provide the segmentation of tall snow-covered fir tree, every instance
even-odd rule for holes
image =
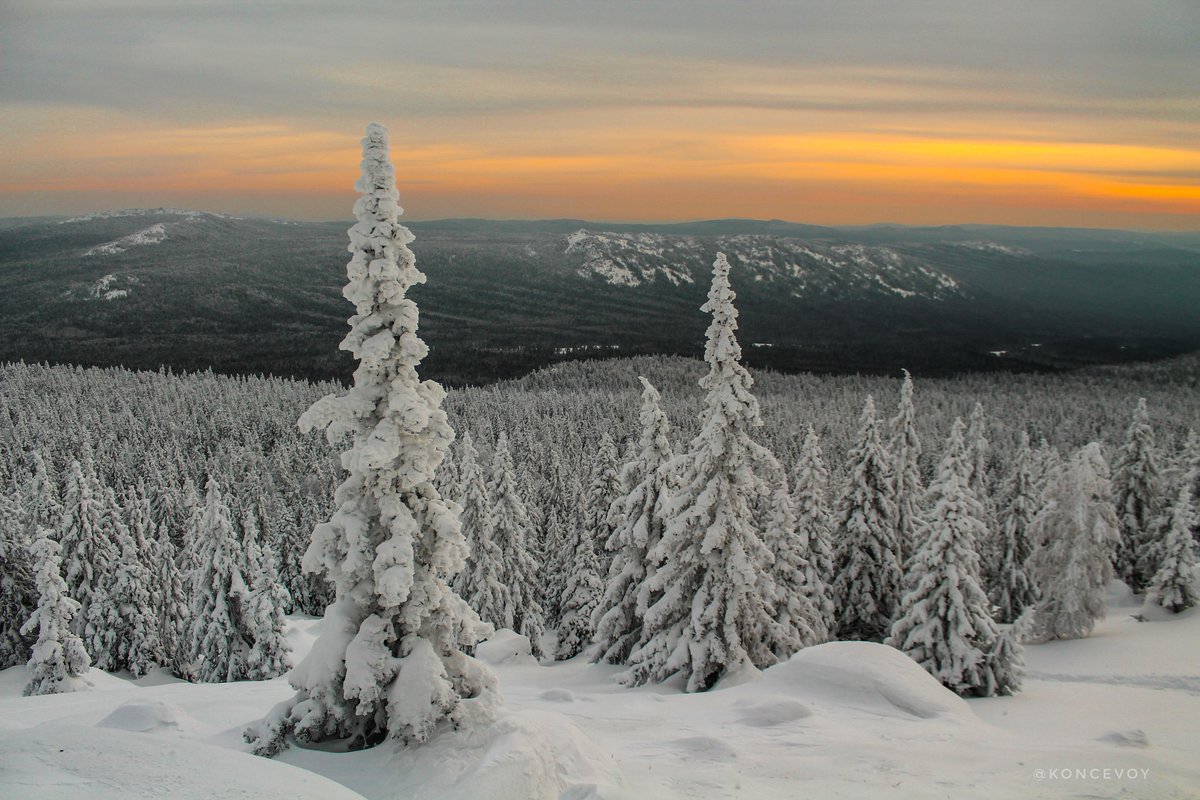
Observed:
[[[620,481],[625,492],[611,507],[608,519],[614,530],[605,547],[613,554],[603,595],[594,615],[595,639],[598,645],[594,659],[613,664],[625,664],[634,647],[642,640],[643,620],[646,610],[658,597],[652,595],[648,583],[658,567],[649,555],[662,539],[666,519],[664,508],[667,501],[671,474],[669,466],[673,459],[668,418],[659,405],[660,394],[646,378],[639,377],[643,390],[639,419],[641,430],[635,455],[620,470]]]
[[[592,640],[594,632],[592,618],[604,592],[604,585],[600,578],[600,560],[597,555],[592,531],[576,526],[572,542],[574,553],[561,604],[562,615],[557,630],[557,645],[554,657],[558,660],[570,659],[582,652]]]
[[[1090,634],[1096,620],[1104,616],[1104,591],[1113,573],[1111,562],[1119,541],[1118,523],[1110,500],[1109,472],[1097,442],[1082,448],[1068,461],[1055,468],[1046,491],[1046,503],[1033,520],[1030,530],[1033,549],[1029,564],[1031,576],[1040,596],[1034,608],[1030,639],[1037,640],[1081,638]]]
[[[1159,454],[1150,422],[1145,398],[1140,398],[1126,432],[1124,441],[1114,461],[1111,483],[1120,529],[1120,544],[1114,565],[1118,575],[1135,592],[1142,592],[1156,569],[1154,549],[1156,526],[1163,511],[1164,495]]]
[[[1028,573],[1028,563],[1031,553],[1030,526],[1040,507],[1040,491],[1033,479],[1033,456],[1027,432],[1022,431],[1011,468],[1000,488],[999,499],[997,562],[992,571],[994,578],[990,596],[995,607],[998,622],[1014,624],[1023,612],[1036,601],[1036,589]]]
[[[902,579],[901,546],[897,538],[896,513],[891,485],[889,457],[881,442],[880,427],[872,398],[868,396],[862,412],[857,438],[848,455],[847,483],[839,498],[834,515],[835,539],[835,575],[832,592],[838,616],[837,637],[843,639],[881,641],[888,633],[900,598]]]
[[[811,572],[805,538],[798,530],[797,517],[793,499],[784,478],[772,493],[763,536],[764,543],[774,556],[774,562],[771,570],[777,594],[773,602],[777,621],[791,633],[780,642],[785,647],[775,653],[780,660],[787,660],[796,650],[825,641],[829,637],[826,623],[808,585],[808,577]]]
[[[498,548],[502,558],[500,581],[508,590],[509,607],[503,610],[501,618],[493,621],[496,626],[513,629],[530,639],[533,654],[541,656],[540,640],[544,630],[544,619],[537,599],[538,567],[530,551],[534,530],[524,501],[518,491],[512,458],[506,434],[501,432],[493,454],[492,475],[488,490],[494,504],[489,515],[490,527],[485,536]]]
[[[90,447],[86,447],[83,462],[74,459],[66,470],[63,512],[58,528],[58,537],[65,559],[63,575],[67,585],[66,594],[81,605],[80,612],[73,617],[73,631],[82,638],[87,638],[88,620],[99,613],[90,611],[94,598],[105,592],[104,587],[111,583],[111,576],[119,555],[116,546],[105,526],[106,519],[105,504],[106,495],[95,473]]]
[[[890,420],[890,453],[892,457],[893,495],[896,507],[896,525],[903,560],[915,552],[918,545],[917,532],[920,526],[920,507],[924,489],[919,462],[922,454],[921,444],[916,428],[916,414],[913,398],[913,383],[910,374],[905,370],[896,415]]]
[[[662,540],[650,557],[662,564],[648,582],[650,591],[661,596],[645,611],[645,641],[632,654],[623,680],[634,685],[681,675],[689,692],[709,689],[727,673],[749,663],[761,668],[777,662],[776,653],[797,649],[792,632],[775,620],[777,591],[772,576],[773,557],[759,536],[756,509],[769,496],[769,486],[761,474],[781,472],[774,456],[752,438],[752,431],[761,425],[758,402],[751,391],[753,380],[740,362],[741,350],[736,338],[737,316],[726,256],[719,252],[714,264],[712,284],[703,310],[712,314],[704,357],[710,369],[699,384],[706,392],[699,433],[680,460],[679,482],[664,511],[667,521]]]
[[[250,585],[244,553],[227,504],[216,480],[210,477],[206,487],[206,500],[197,530],[198,546],[195,552],[197,565],[190,577],[191,625],[189,632],[187,664],[190,678],[200,682],[227,682],[245,679],[250,674],[247,659],[254,640],[254,619],[250,602]]]
[[[464,652],[490,633],[488,627],[446,583],[463,568],[467,550],[458,520],[458,508],[443,501],[434,485],[435,473],[455,434],[441,405],[446,393],[436,382],[419,380],[416,368],[429,350],[417,335],[418,309],[406,291],[424,280],[407,245],[414,237],[398,220],[400,209],[385,127],[371,123],[363,140],[362,174],[350,238],[349,281],[342,294],[356,306],[342,347],[358,360],[352,387],[343,395],[329,395],[316,402],[299,420],[303,430],[324,428],[332,444],[350,435],[353,444],[340,457],[348,476],[335,492],[337,510],[329,521],[317,526],[303,563],[307,571],[323,573],[335,588],[336,600],[326,611],[323,631],[309,655],[289,675],[298,695],[276,707],[261,724],[245,732],[259,754],[277,753],[291,733],[299,741],[346,740],[360,748],[390,738],[412,743],[429,739],[444,720],[455,725],[488,717],[498,699],[493,673]]]
[[[284,617],[284,608],[288,602],[287,592],[279,580],[274,559],[268,556],[260,559],[252,581],[249,603],[254,629],[254,641],[246,657],[247,675],[251,680],[267,680],[286,673],[292,666],[291,646],[286,637],[286,621]]]
[[[971,467],[964,441],[965,426],[960,418],[955,420],[935,479],[926,493],[926,517],[921,529],[922,544],[909,561],[906,590],[886,643],[903,651],[949,689],[963,696],[1010,694],[1018,687],[1010,685],[1012,649],[995,647],[1001,634],[989,613],[989,601],[983,589],[976,543],[987,535],[983,507],[968,484]],[[993,665],[992,657],[1005,659]]]
[[[79,691],[87,688],[85,677],[89,668],[90,660],[82,642],[72,629],[71,618],[80,611],[80,604],[66,594],[67,585],[61,574],[61,548],[46,528],[39,528],[32,546],[38,604],[33,614],[24,627],[24,633],[31,635],[36,632],[37,638],[31,652],[28,668],[31,674],[30,680],[24,691],[24,695],[39,695]]]
[[[460,443],[460,457],[457,471],[460,482],[458,493],[461,500],[460,524],[470,551],[464,568],[453,580],[453,588],[478,614],[483,621],[502,628],[511,608],[511,595],[508,587],[503,581],[503,555],[491,536],[491,495],[470,434],[465,432]]]
[[[21,519],[22,511],[6,494],[0,491],[0,670],[27,662],[32,638],[20,632],[36,606],[37,601],[30,541],[26,537]]]
[[[1185,484],[1180,486],[1177,496],[1161,525],[1165,533],[1161,546],[1158,568],[1148,584],[1148,598],[1155,604],[1175,613],[1195,606],[1198,598],[1195,581],[1196,551],[1191,531],[1195,521],[1189,485]]]
[[[618,449],[610,434],[604,431],[592,457],[588,483],[579,527],[588,532],[605,575],[613,554],[605,548],[613,532],[613,525],[610,519],[611,507],[622,495]]]
[[[809,423],[795,469],[792,493],[800,551],[806,555],[805,587],[821,622],[821,627],[815,631],[820,642],[829,639],[837,628],[837,617],[832,592],[832,583],[834,576],[834,559],[831,541],[831,514],[828,503],[829,479],[816,429]]]

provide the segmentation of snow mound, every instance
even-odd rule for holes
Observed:
[[[779,701],[748,706],[738,721],[742,724],[753,727],[772,727],[796,721],[810,716],[812,712],[809,707],[797,701],[784,699]]]
[[[895,649],[884,645],[865,642],[832,642],[800,650],[788,661],[769,668],[763,674],[764,685],[803,691],[808,696],[823,696],[835,700],[840,704],[873,709],[892,714],[897,711],[910,716],[927,719],[947,715],[972,715],[968,704],[941,684],[907,656]]]
[[[176,705],[157,701],[128,701],[119,707],[98,723],[96,727],[102,727],[135,732],[185,731],[193,720],[183,709]]]
[[[523,711],[503,714],[493,727],[441,736],[421,747],[403,749],[382,778],[388,780],[387,797],[427,797],[442,800],[475,800],[479,798],[521,798],[525,800],[559,800],[563,798],[606,800],[625,796],[622,791],[623,780],[614,760],[566,716],[549,712]],[[364,789],[364,793],[374,796],[381,793]]]
[[[528,638],[509,629],[499,629],[492,638],[479,644],[476,648],[475,656],[479,661],[491,665],[536,665],[537,661],[533,658],[531,644]]]
[[[576,698],[574,694],[568,690],[560,688],[547,690],[540,695],[540,699],[552,702],[574,702]]]
[[[177,739],[156,737],[115,729],[98,732],[95,728],[50,724],[0,737],[0,797],[36,797],[40,800],[74,800],[85,796],[89,800],[105,800],[170,797],[179,800],[244,797],[265,800],[361,800],[362,796],[318,775],[273,761],[193,741],[182,745]]]
[[[669,743],[687,756],[703,762],[728,762],[736,760],[738,755],[734,747],[722,739],[706,736],[679,738]]]
[[[1149,746],[1149,738],[1143,730],[1139,729],[1133,729],[1124,731],[1116,731],[1098,737],[1099,740],[1118,745],[1120,746],[1144,748]]]

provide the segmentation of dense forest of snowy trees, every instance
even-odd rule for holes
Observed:
[[[0,665],[27,662],[39,631],[24,626],[39,606],[37,537],[44,528],[62,549],[63,597],[83,606],[58,628],[79,638],[94,662],[141,672],[156,663],[195,680],[270,676],[285,668],[286,654],[265,654],[221,674],[200,666],[190,615],[205,596],[192,585],[198,552],[227,523],[237,590],[226,598],[243,663],[255,648],[272,650],[272,604],[281,612],[321,614],[333,593],[320,577],[302,572],[301,562],[314,526],[330,516],[339,470],[333,446],[294,427],[301,410],[338,386],[280,380],[9,364],[0,372]],[[571,630],[592,607],[585,634],[604,645],[595,657],[623,664],[642,636],[641,619],[656,597],[629,593],[658,568],[646,554],[660,542],[670,476],[664,468],[698,431],[697,363],[672,357],[562,365],[510,383],[450,392],[445,404],[458,438],[440,472],[438,485],[463,508],[463,534],[472,545],[467,570],[456,577],[455,588],[489,622],[522,625],[512,593],[527,592],[522,614],[549,631]],[[943,440],[955,416],[969,416],[978,396],[987,399],[988,534],[978,546],[985,586],[1000,624],[1012,623],[1037,597],[1037,585],[1060,578],[1066,553],[1055,555],[1038,543],[1059,544],[1069,535],[1046,501],[1064,490],[1078,500],[1082,480],[1097,481],[1113,530],[1114,565],[1131,563],[1122,542],[1132,515],[1116,513],[1149,484],[1154,508],[1137,535],[1162,555],[1148,554],[1141,569],[1165,607],[1180,608],[1196,602],[1185,576],[1195,561],[1193,538],[1200,467],[1194,383],[1176,378],[1177,365],[1036,376],[973,375],[914,383],[912,432],[923,442]],[[834,555],[845,533],[833,521],[850,488],[856,408],[867,394],[898,397],[902,382],[870,377],[786,376],[759,372],[754,381],[764,423],[755,437],[778,458],[787,476],[809,593],[835,636],[839,612]],[[607,456],[606,434],[621,455],[610,528],[588,528],[586,486]],[[1043,598],[1046,609],[1071,607],[1056,623],[1043,615],[1042,634],[1078,634],[1090,628],[1104,558],[1091,584],[1065,599]],[[494,545],[498,529],[514,522],[492,516],[504,491],[521,503],[523,546],[503,551]],[[1067,475],[1081,447],[1093,441],[1092,458],[1114,462],[1096,475]],[[940,449],[924,445],[910,480],[933,481]],[[1137,452],[1152,452],[1155,482],[1123,465]],[[214,478],[227,512],[206,517],[208,478]],[[113,597],[96,599],[94,588],[128,595],[120,614],[112,615]],[[571,579],[575,561],[598,571],[596,579]],[[638,375],[653,383],[653,405],[647,409]],[[508,454],[495,470],[496,443],[502,432]],[[890,432],[888,452],[912,439]],[[1144,450],[1145,425],[1155,432],[1152,450]]]

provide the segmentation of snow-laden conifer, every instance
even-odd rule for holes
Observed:
[[[459,475],[460,483],[458,494],[461,504],[460,523],[469,551],[465,567],[454,579],[453,585],[456,592],[468,602],[484,622],[503,627],[507,614],[511,613],[511,595],[508,587],[503,581],[503,555],[491,535],[491,512],[493,504],[486,479],[470,434],[465,432],[460,443]]]
[[[598,563],[606,574],[613,554],[605,548],[613,532],[613,523],[610,519],[611,507],[622,495],[619,457],[616,445],[609,433],[604,432],[592,457],[588,483],[579,528],[586,531],[598,557]]]
[[[955,419],[936,477],[926,493],[925,517],[921,530],[921,545],[909,562],[906,590],[887,643],[905,652],[949,689],[964,696],[983,696],[1011,691],[1010,662],[1018,656],[1019,645],[998,643],[1001,633],[989,614],[989,601],[983,589],[976,543],[987,535],[984,510],[968,483],[971,467],[964,441],[965,427],[961,419]]]
[[[292,666],[291,646],[286,637],[286,622],[283,611],[289,600],[286,590],[279,581],[274,559],[268,556],[260,559],[252,583],[249,601],[253,627],[254,641],[246,657],[247,675],[251,680],[267,680],[286,673]]]
[[[1033,479],[1033,457],[1027,433],[1022,432],[1010,470],[1000,488],[998,507],[997,562],[992,571],[994,578],[991,595],[998,621],[1004,623],[1014,623],[1036,599],[1036,591],[1028,573],[1028,561],[1031,553],[1030,526],[1040,507],[1040,492]]]
[[[67,585],[66,594],[80,604],[80,612],[73,617],[73,631],[82,638],[87,638],[86,628],[91,617],[101,618],[103,610],[90,611],[95,595],[102,593],[111,580],[111,575],[119,554],[116,546],[105,527],[106,518],[105,507],[106,494],[95,473],[89,447],[82,462],[74,459],[66,471],[63,501],[63,512],[58,529],[58,537],[64,558],[63,575]]]
[[[562,617],[557,630],[557,645],[554,655],[557,660],[569,659],[581,653],[592,640],[594,631],[592,617],[604,591],[604,585],[600,578],[600,560],[597,554],[592,531],[576,526],[573,544],[574,555],[561,604]]]
[[[72,630],[72,617],[80,611],[80,604],[66,594],[66,583],[61,574],[61,546],[52,539],[48,529],[39,528],[32,547],[38,603],[33,614],[24,626],[24,633],[37,636],[28,665],[31,676],[24,695],[39,695],[70,692],[87,688],[85,677],[89,669],[90,659],[81,641]]]
[[[247,659],[254,637],[254,620],[250,603],[250,587],[246,577],[245,556],[227,504],[216,480],[210,477],[206,486],[206,500],[198,527],[197,566],[190,577],[191,625],[189,632],[187,663],[191,679],[202,682],[227,682],[245,679],[249,674]]]
[[[1118,576],[1135,592],[1142,592],[1154,574],[1156,565],[1155,541],[1156,525],[1163,511],[1164,495],[1159,454],[1150,422],[1145,398],[1140,398],[1126,432],[1124,441],[1114,461],[1111,482],[1114,502],[1120,527],[1120,542],[1115,565]]]
[[[1104,616],[1104,591],[1112,575],[1111,561],[1119,540],[1118,524],[1110,499],[1109,472],[1097,442],[1082,448],[1069,460],[1053,470],[1046,492],[1046,503],[1033,520],[1030,531],[1033,550],[1028,569],[1040,596],[1034,610],[1030,639],[1037,640],[1080,638],[1090,634],[1096,620]]]
[[[115,519],[113,524],[119,555],[113,571],[113,582],[107,589],[115,630],[115,649],[105,655],[103,664],[99,653],[95,662],[97,667],[108,670],[115,668],[128,670],[134,677],[140,677],[165,661],[159,636],[156,604],[152,595],[153,579],[146,564],[144,525],[148,520],[148,514],[144,517],[139,513],[134,520],[135,530],[131,530]],[[109,497],[110,508],[117,509],[115,497]]]
[[[889,457],[881,442],[880,427],[872,398],[868,396],[861,415],[857,438],[847,457],[847,483],[840,496],[833,516],[835,529],[835,574],[832,590],[838,617],[837,636],[842,639],[881,641],[888,633],[900,598],[902,577],[900,543],[897,539],[896,512],[892,497]]]
[[[512,459],[506,434],[501,432],[493,454],[492,475],[488,490],[494,504],[489,514],[490,528],[485,536],[499,549],[502,560],[500,581],[508,590],[509,605],[494,622],[497,627],[510,628],[529,638],[534,654],[541,656],[540,639],[544,631],[544,619],[537,598],[538,568],[530,549],[534,531],[526,506],[518,491]]]
[[[910,374],[905,369],[896,415],[890,420],[890,453],[892,457],[893,495],[896,507],[896,526],[901,549],[902,561],[914,552],[918,546],[917,532],[920,526],[920,509],[924,488],[919,462],[922,454],[921,444],[916,428],[916,414],[913,399],[913,383]]]
[[[704,356],[710,371],[699,383],[706,392],[699,433],[679,461],[679,488],[673,489],[664,514],[668,521],[661,541],[650,557],[662,564],[648,583],[652,593],[662,593],[645,613],[646,641],[632,653],[625,682],[639,684],[682,675],[687,691],[709,690],[724,675],[748,663],[761,668],[776,662],[778,653],[798,647],[790,631],[776,621],[773,603],[778,594],[771,575],[773,556],[763,543],[757,525],[756,507],[767,499],[770,490],[761,475],[781,472],[775,458],[751,437],[752,431],[761,425],[758,403],[751,391],[753,380],[740,362],[741,352],[735,335],[737,315],[726,256],[717,254],[708,301],[701,309],[712,314]]]
[[[665,522],[665,506],[668,496],[672,455],[669,420],[659,405],[660,394],[646,378],[639,377],[643,390],[639,419],[641,430],[634,457],[621,467],[620,480],[624,493],[611,507],[608,519],[614,530],[605,546],[613,554],[602,599],[596,609],[594,625],[597,645],[596,660],[614,664],[624,664],[635,646],[642,640],[643,618],[649,605],[656,600],[648,584],[658,567],[650,555],[662,538]]]
[[[1150,601],[1172,612],[1177,613],[1195,605],[1197,601],[1196,576],[1197,559],[1191,529],[1194,524],[1190,487],[1185,484],[1180,486],[1176,499],[1162,523],[1165,535],[1161,545],[1159,565],[1148,586],[1148,597]]]
[[[27,661],[32,638],[21,633],[37,602],[31,553],[31,543],[26,537],[22,518],[24,513],[13,499],[0,491],[0,669],[5,669]]]
[[[348,475],[335,492],[336,511],[328,522],[316,526],[304,563],[306,571],[324,573],[336,591],[336,602],[326,610],[323,631],[310,653],[289,675],[297,696],[276,707],[262,724],[245,732],[259,754],[277,753],[290,733],[303,742],[342,738],[359,747],[391,738],[406,742],[428,740],[443,720],[458,724],[485,717],[497,698],[493,674],[463,652],[488,634],[488,628],[446,582],[463,568],[467,553],[455,507],[443,501],[432,481],[454,434],[441,405],[446,393],[436,382],[419,380],[416,368],[429,350],[417,335],[418,308],[405,293],[424,280],[407,245],[414,237],[402,224],[386,129],[372,123],[363,140],[361,195],[355,206],[356,224],[349,230],[351,256],[344,296],[356,306],[343,345],[358,361],[352,386],[345,394],[322,397],[299,420],[303,430],[324,428],[331,443],[350,435],[353,444],[341,456]]]
[[[805,539],[799,532],[794,502],[784,479],[771,495],[763,541],[774,557],[771,573],[775,584],[776,596],[773,601],[778,623],[790,632],[780,643],[784,646],[775,653],[780,660],[785,660],[799,649],[816,644],[829,638],[826,623],[808,585],[808,577],[811,571]]]
[[[831,515],[828,503],[829,477],[815,428],[809,423],[795,469],[792,493],[800,551],[806,555],[805,586],[821,624],[815,631],[820,642],[829,639],[836,629],[837,619],[832,592],[832,583],[834,576],[834,559],[831,541]]]

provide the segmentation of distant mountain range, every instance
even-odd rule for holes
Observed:
[[[1049,369],[1159,357],[1200,348],[1200,235],[989,226],[828,228],[775,221],[727,220],[667,225],[606,224],[573,220],[521,221],[451,220],[409,224],[417,237],[413,248],[429,283],[412,291],[422,310],[422,335],[432,348],[424,373],[452,384],[483,383],[560,360],[621,354],[701,352],[707,319],[700,311],[716,252],[729,255],[740,312],[741,338],[749,363],[786,370],[942,373],[983,369]],[[136,209],[80,217],[0,219],[0,359],[265,373],[323,378],[349,376],[350,358],[337,350],[351,307],[342,297],[348,222],[319,223],[243,218],[176,209]]]

